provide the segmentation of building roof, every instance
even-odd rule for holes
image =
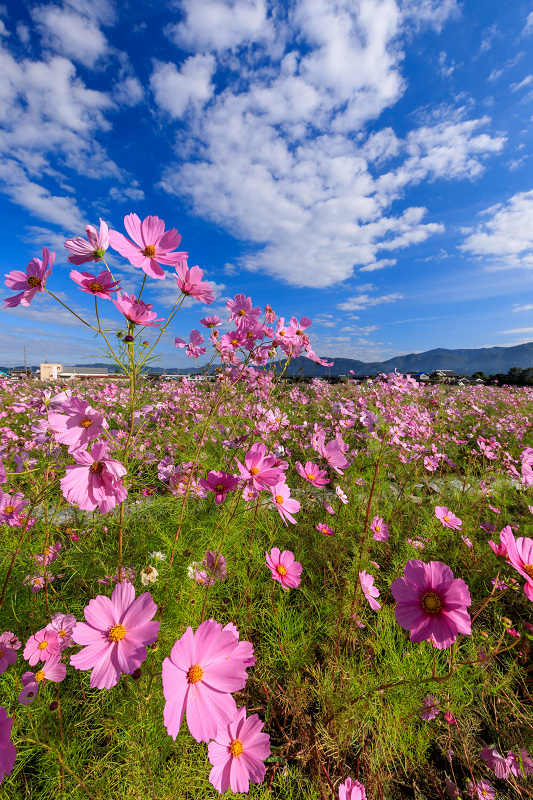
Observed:
[[[101,368],[93,367],[86,367],[68,366],[62,367],[61,374],[70,373],[70,374],[83,375],[108,375],[108,368],[106,367]]]

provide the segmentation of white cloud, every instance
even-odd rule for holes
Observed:
[[[170,39],[182,49],[193,50],[221,52],[265,37],[270,27],[265,0],[182,0],[181,9],[185,15],[184,21],[167,27],[166,32]]]
[[[525,26],[523,32],[524,34],[528,35],[532,33],[533,33],[533,11],[528,14],[528,15]]]
[[[533,82],[533,75],[529,74],[520,82],[511,84],[510,88],[513,93],[529,85]]]
[[[515,329],[500,331],[497,333],[501,334],[511,335],[514,334],[526,334],[533,333],[533,327],[527,327],[523,328]]]
[[[155,62],[150,84],[157,105],[175,118],[183,117],[190,104],[200,107],[209,101],[213,94],[214,88],[211,79],[215,70],[215,58],[211,55],[197,55],[189,57],[178,70],[174,63],[167,63]]]
[[[139,182],[134,180],[130,182],[127,186],[119,186],[121,187],[114,186],[110,188],[109,193],[110,197],[116,202],[131,202],[129,201],[137,202],[143,200],[145,197],[145,193],[140,187]]]
[[[533,310],[533,304],[526,304],[522,305],[518,304],[515,304],[512,310],[514,312],[528,311]]]
[[[132,75],[123,77],[114,85],[113,97],[117,104],[127,106],[134,106],[140,103],[144,96],[144,90],[138,78]]]
[[[32,16],[47,48],[78,62],[89,68],[93,68],[98,60],[104,56],[109,50],[109,45],[106,38],[95,21],[83,15],[52,5],[34,7],[32,11]]]
[[[440,33],[445,22],[451,19],[457,18],[460,14],[460,9],[457,0],[401,0],[400,6],[404,16],[407,19],[417,28],[428,26],[433,28]]]
[[[369,264],[368,264],[360,268],[358,272],[371,272],[379,270],[385,268],[389,266],[393,266],[397,263],[397,259],[382,259]]]
[[[400,293],[391,293],[380,297],[370,297],[369,295],[363,294],[356,296],[350,297],[344,302],[337,305],[338,308],[345,311],[361,310],[385,303],[391,303],[404,298]]]
[[[516,193],[507,202],[489,208],[482,212],[488,219],[477,227],[463,242],[461,249],[480,257],[489,257],[492,268],[533,267],[533,191]]]

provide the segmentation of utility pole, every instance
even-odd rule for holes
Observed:
[[[27,376],[27,366],[26,353],[26,349],[24,345],[24,359],[25,373],[26,378]]]

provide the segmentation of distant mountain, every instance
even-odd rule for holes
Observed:
[[[441,369],[453,370],[462,375],[471,375],[475,372],[482,371],[487,375],[499,373],[507,373],[511,367],[529,368],[533,366],[533,342],[510,347],[501,347],[451,350],[440,348],[424,352],[395,357],[382,362],[363,362],[359,360],[322,356],[326,360],[335,362],[331,368],[315,364],[303,356],[292,360],[286,373],[291,376],[313,374],[313,376],[336,375],[348,375],[351,369],[357,375],[367,375],[392,372],[396,369],[401,373],[412,372],[430,372]]]

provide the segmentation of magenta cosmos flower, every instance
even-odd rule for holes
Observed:
[[[127,473],[125,468],[118,460],[107,458],[107,445],[99,443],[94,445],[90,451],[77,450],[72,454],[77,464],[66,466],[66,474],[60,481],[61,488],[65,497],[70,503],[78,505],[83,511],[94,511],[97,506],[101,513],[107,513],[127,497],[127,491],[119,480]]]
[[[374,584],[374,577],[371,575],[366,573],[366,569],[365,571],[359,572],[359,576],[361,587],[365,596],[373,610],[380,610],[381,606],[375,598],[379,597],[380,593],[379,589]]]
[[[114,280],[111,274],[108,270],[104,270],[97,275],[87,272],[79,272],[73,269],[70,273],[70,278],[80,287],[83,292],[91,294],[102,299],[111,299],[111,292],[116,292],[119,287],[119,282]]]
[[[95,439],[109,427],[104,417],[84,400],[80,398],[72,397],[62,404],[63,414],[51,411],[48,415],[48,422],[52,427],[55,440],[60,443],[68,445],[68,452],[72,453],[78,449],[86,449],[89,443]]]
[[[376,516],[372,519],[371,528],[373,532],[373,539],[377,541],[386,541],[389,537],[389,529],[387,523],[384,523],[383,518]]]
[[[165,232],[165,225],[164,221],[155,216],[147,216],[142,223],[137,215],[133,213],[124,218],[124,225],[133,242],[128,239],[122,234],[112,229],[109,233],[110,246],[128,259],[133,266],[140,268],[148,275],[156,279],[165,279],[165,273],[160,264],[169,265],[174,265],[187,258],[188,252],[174,252],[182,239],[175,228]]]
[[[228,492],[233,490],[238,485],[239,480],[236,476],[219,471],[210,471],[207,475],[206,479],[203,478],[199,480],[199,484],[208,491],[215,493],[215,501],[217,505],[223,502]]]
[[[448,647],[456,640],[458,634],[471,634],[471,619],[466,609],[471,603],[470,593],[466,584],[462,579],[455,579],[450,568],[442,562],[434,561],[427,564],[417,560],[408,561],[404,568],[405,577],[398,578],[391,584],[391,591],[396,601],[395,616],[400,626],[411,631],[410,640],[414,642],[424,641],[432,637],[437,648],[444,649]]]
[[[22,493],[16,493],[12,495],[5,494],[0,488],[0,522],[6,524],[11,527],[15,527],[21,525],[23,521],[23,517],[26,507],[30,502],[24,499]]]
[[[299,462],[295,462],[295,467],[298,474],[315,487],[320,488],[329,483],[329,479],[327,477],[327,472],[321,469],[316,465],[313,462],[307,461],[304,466]]]
[[[347,778],[344,784],[339,785],[339,800],[366,800],[366,791],[364,786],[359,781]]]
[[[300,576],[302,571],[302,565],[294,560],[294,556],[292,552],[287,550],[282,552],[277,548],[272,548],[271,553],[265,552],[267,565],[271,571],[273,579],[281,583],[284,589],[296,588],[301,582]]]
[[[529,599],[533,602],[533,540],[528,538],[521,537],[516,540],[509,525],[500,532],[500,540],[507,549],[507,557],[510,563],[526,580],[524,587],[524,592]]]
[[[117,684],[123,672],[130,674],[143,663],[147,656],[146,646],[154,643],[157,639],[161,622],[151,620],[158,609],[149,593],[144,593],[135,598],[135,589],[129,581],[125,580],[116,585],[111,598],[101,595],[91,600],[84,610],[85,622],[77,622],[72,631],[72,638],[77,644],[85,645],[81,651],[71,656],[70,664],[77,669],[84,670],[92,669],[90,683],[91,688],[109,689]]]
[[[246,707],[239,708],[233,721],[220,727],[214,739],[208,746],[209,761],[213,766],[209,776],[210,782],[221,795],[230,787],[233,793],[248,793],[250,782],[257,784],[263,782],[266,772],[264,761],[271,753],[269,735],[262,732],[264,724],[256,714],[246,718]]]
[[[68,262],[77,265],[89,262],[100,262],[109,246],[109,232],[107,223],[100,218],[100,228],[98,234],[92,225],[86,225],[87,240],[80,237],[76,237],[65,241],[64,246],[71,254],[68,258]]]
[[[245,466],[237,459],[236,460],[241,476],[246,480],[250,482],[255,489],[261,490],[277,484],[283,476],[282,468],[276,467],[276,458],[274,454],[266,455],[266,447],[264,443],[254,443],[244,458]]]
[[[222,625],[211,619],[201,623],[194,634],[190,626],[174,645],[169,658],[164,658],[162,671],[163,691],[166,702],[164,710],[164,723],[170,736],[175,740],[186,712],[189,731],[198,742],[214,738],[220,725],[227,724],[235,718],[236,704],[231,693],[243,688],[247,679],[245,659],[249,661],[250,653],[232,630],[222,630]]]
[[[6,631],[0,635],[0,674],[2,674],[7,668],[15,663],[17,658],[17,652],[10,643],[10,632]]]
[[[117,292],[117,299],[112,301],[116,308],[131,322],[137,325],[148,326],[158,326],[164,318],[157,318],[157,313],[152,311],[154,305],[145,303],[141,300],[139,300],[133,295],[125,292],[122,296]]]
[[[54,682],[59,682],[63,681],[66,675],[66,665],[60,662],[61,654],[57,652],[41,665],[37,672],[26,672],[21,677],[23,688],[17,697],[18,701],[24,705],[28,705],[33,702],[37,695],[41,685],[48,680]]]
[[[449,509],[445,507],[437,506],[435,509],[435,515],[437,519],[441,522],[444,527],[450,528],[456,530],[460,529],[462,525],[462,520],[453,514]]]
[[[13,719],[9,717],[5,708],[0,705],[0,784],[6,775],[10,776],[16,757],[16,749],[10,740]]]
[[[176,273],[173,277],[181,292],[187,296],[191,296],[203,303],[207,305],[211,304],[215,298],[210,284],[202,281],[204,273],[197,265],[189,269],[185,260],[176,265]]]
[[[43,259],[33,258],[26,268],[26,273],[16,270],[6,274],[5,284],[10,289],[21,290],[19,294],[6,298],[4,308],[11,307],[15,307],[20,304],[24,306],[29,306],[36,293],[40,292],[44,292],[46,281],[51,273],[56,256],[55,252],[49,252],[48,248],[43,247],[42,250]]]
[[[252,302],[251,298],[247,297],[243,294],[236,294],[233,300],[227,300],[226,307],[230,312],[229,321],[234,321],[238,327],[256,327],[261,313],[261,307],[252,308]]]

